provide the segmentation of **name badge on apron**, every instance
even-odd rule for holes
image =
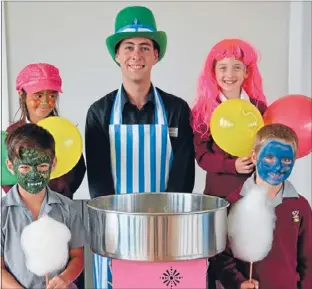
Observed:
[[[170,127],[169,130],[169,135],[170,137],[174,137],[177,138],[178,136],[178,128]]]

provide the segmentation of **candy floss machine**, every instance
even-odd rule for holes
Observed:
[[[223,251],[226,245],[227,231],[227,208],[229,204],[225,199],[199,194],[177,193],[141,193],[139,194],[129,194],[105,196],[90,200],[87,205],[89,217],[90,245],[92,252],[112,260],[112,285],[114,289],[147,288],[206,289],[206,272],[209,258]]]

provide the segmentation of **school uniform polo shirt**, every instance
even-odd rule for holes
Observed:
[[[274,208],[283,203],[283,199],[292,198],[299,198],[299,194],[298,193],[292,184],[287,180],[283,183],[283,186],[275,197],[275,198],[269,201],[270,203]],[[247,179],[242,188],[240,192],[240,196],[246,196],[255,184],[255,180],[256,176],[254,172],[251,177]]]
[[[283,183],[283,187],[271,203],[275,210],[276,219],[272,245],[271,249],[267,256],[262,260],[253,264],[253,273],[252,278],[259,281],[259,287],[266,289],[312,289],[312,224],[311,207],[307,200],[297,192],[293,185],[287,180]],[[229,246],[225,251],[216,257],[215,265],[218,277],[225,289],[239,289],[241,283],[249,278],[250,264],[233,257]],[[240,199],[245,196],[255,183],[255,178],[253,174],[244,184],[241,190],[228,196],[227,200],[233,205]]]
[[[20,239],[23,229],[28,225],[34,221],[32,214],[21,198],[18,191],[16,184],[1,201],[1,255],[4,259],[5,266],[8,272],[12,274],[19,283],[25,288],[45,288],[45,276],[41,277],[36,276],[27,269],[25,259],[24,253],[22,249]],[[51,190],[47,186],[47,191],[40,210],[39,218],[45,214],[54,219],[65,224],[69,229],[71,233],[71,239],[69,243],[69,248],[79,248],[84,246],[87,242],[87,234],[80,216],[73,206],[73,201]],[[61,270],[48,275],[50,279],[62,272],[65,268]],[[39,242],[42,240],[36,240]]]

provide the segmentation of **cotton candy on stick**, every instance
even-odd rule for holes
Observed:
[[[273,206],[272,207],[269,203],[267,191],[264,186],[255,185],[248,187],[246,195],[235,204],[231,210],[228,217],[228,234],[233,254],[236,258],[246,262],[250,262],[250,281],[252,274],[252,264],[265,258],[271,249],[273,238],[273,234],[275,227],[275,220],[276,218]]]
[[[25,255],[26,261],[26,266],[28,270],[38,276],[46,276],[46,283],[48,283],[48,274],[58,270],[62,270],[66,265],[68,261],[68,243],[71,238],[71,233],[66,225],[53,219],[46,215],[45,215],[24,228],[21,235],[21,245]]]

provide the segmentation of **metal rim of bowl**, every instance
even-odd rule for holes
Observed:
[[[157,193],[155,194],[162,195],[173,194],[190,195],[203,196],[207,198],[216,199],[224,201],[227,204],[219,208],[213,209],[201,210],[189,212],[169,213],[171,212],[158,212],[160,213],[150,212],[152,213],[147,212],[143,213],[144,212],[123,212],[114,210],[102,209],[95,207],[89,204],[93,201],[93,202],[104,197],[117,196],[123,196],[128,194],[101,196],[97,197],[87,201],[87,207],[93,210],[99,211],[103,213],[110,213],[126,215],[140,215],[149,216],[147,215],[154,216],[175,215],[190,215],[207,213],[227,209],[230,205],[230,203],[226,200],[220,197],[205,195],[197,193],[189,193],[169,192],[163,193]],[[145,195],[147,194],[152,195],[156,193],[152,193],[148,192],[150,193],[132,193],[127,195]]]

